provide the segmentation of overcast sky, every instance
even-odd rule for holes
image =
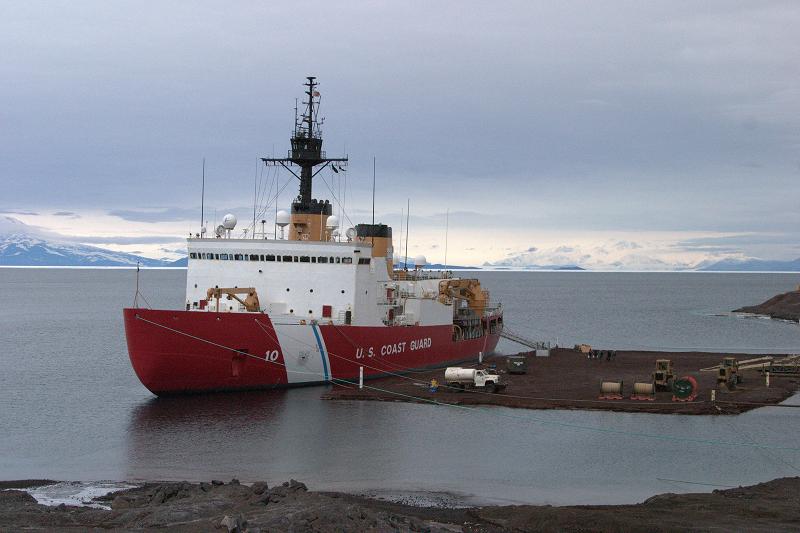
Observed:
[[[464,264],[504,261],[547,263],[561,260],[598,268],[614,264],[635,268],[682,266],[722,256],[790,259],[800,255],[800,2],[676,2],[663,2],[214,2],[0,2],[0,210],[28,224],[103,246],[160,257],[180,248],[180,238],[199,226],[201,160],[206,157],[206,202],[210,213],[234,212],[242,220],[251,220],[257,157],[287,151],[295,99],[307,74],[319,77],[327,155],[350,154],[346,210],[352,222],[369,221],[372,156],[377,157],[378,219],[397,227],[408,197],[412,205],[410,250],[443,261],[445,210],[451,211],[447,260]],[[298,187],[290,182],[277,202],[286,209]],[[331,198],[326,184],[315,179],[315,197]],[[340,176],[320,173],[338,195]],[[258,172],[265,188],[274,185],[271,174]]]

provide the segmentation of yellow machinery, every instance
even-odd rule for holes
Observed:
[[[251,287],[247,288],[224,288],[215,287],[207,290],[207,300],[216,299],[216,311],[220,312],[219,302],[220,298],[224,296],[229,300],[234,299],[243,305],[248,312],[260,312],[260,307],[259,300],[255,288]],[[245,300],[241,299],[238,295],[246,295]]]
[[[439,301],[442,303],[452,303],[456,299],[462,299],[467,301],[469,306],[479,317],[482,316],[487,302],[487,291],[482,290],[480,282],[476,279],[447,279],[439,282]]]
[[[717,383],[719,385],[724,385],[730,388],[734,388],[737,384],[741,382],[741,377],[738,370],[738,361],[733,357],[725,357],[718,370]]]
[[[732,357],[725,357],[723,360],[722,366],[732,369],[730,371],[734,379],[737,384],[742,382],[741,374],[739,372],[738,362],[736,358]]]
[[[671,360],[667,359],[657,359],[656,361],[655,370],[652,375],[653,383],[656,390],[671,390],[674,378],[674,373]]]

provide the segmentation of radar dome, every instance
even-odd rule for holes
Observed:
[[[224,216],[222,223],[223,227],[227,230],[233,230],[237,223],[237,219],[235,215],[229,213]]]
[[[279,210],[276,215],[276,224],[281,227],[284,227],[290,223],[290,214],[284,210]]]
[[[327,218],[326,224],[327,228],[337,228],[339,225],[339,219],[336,215],[332,215]]]
[[[345,235],[346,233],[347,238],[352,240],[353,239],[355,238],[357,233],[355,229],[355,228],[351,228],[353,227],[347,229]]]
[[[419,255],[414,258],[414,263],[415,267],[421,267],[426,265],[427,263],[426,257],[423,255]]]

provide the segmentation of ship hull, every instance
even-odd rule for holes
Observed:
[[[495,350],[502,328],[502,314],[485,319],[484,335],[473,339],[453,340],[453,327],[448,325],[371,327],[328,324],[290,324],[273,322],[269,315],[260,313],[224,313],[139,309],[124,309],[125,329],[130,360],[139,379],[154,394],[163,395],[230,390],[247,390],[299,386],[344,381],[357,381],[361,368],[366,379],[418,369],[439,367],[478,358],[480,353],[489,354]]]

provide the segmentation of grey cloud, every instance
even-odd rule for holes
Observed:
[[[136,222],[160,222],[199,219],[200,209],[189,209],[172,207],[166,208],[159,208],[151,210],[123,209],[115,209],[108,211],[109,215]]]
[[[11,214],[25,215],[32,216],[37,216],[40,214],[39,213],[31,211],[20,210],[8,209],[0,209],[0,213]]]
[[[695,249],[699,247],[714,247],[730,245],[737,245],[742,246],[747,245],[770,244],[796,244],[800,243],[800,234],[745,234],[710,237],[701,237],[683,240],[673,245],[685,249]]]
[[[77,219],[78,218],[82,218],[77,213],[70,211],[60,211],[52,213],[53,216],[68,217]]]
[[[181,242],[184,237],[174,236],[83,236],[62,236],[61,240],[91,244],[116,244],[120,245],[139,244],[165,244]]]
[[[160,251],[167,253],[177,254],[182,255],[187,255],[187,250],[184,248],[170,249],[161,247]]]
[[[327,154],[350,153],[348,210],[353,222],[370,219],[371,155],[378,159],[378,210],[395,212],[412,195],[412,214],[437,213],[427,218],[412,216],[412,224],[444,224],[445,199],[452,199],[451,226],[499,225],[497,219],[523,220],[527,228],[576,230],[625,230],[777,232],[800,226],[797,150],[800,112],[797,88],[799,4],[791,1],[678,3],[674,2],[583,3],[578,10],[571,3],[510,1],[490,11],[482,3],[440,2],[426,6],[424,18],[416,4],[313,3],[306,29],[331,47],[297,52],[291,24],[264,32],[261,21],[296,17],[292,3],[236,4],[225,10],[201,0],[189,11],[180,4],[163,4],[153,20],[151,7],[91,1],[42,9],[22,2],[0,20],[0,69],[16,81],[0,86],[0,100],[16,102],[4,115],[0,140],[4,202],[37,210],[105,206],[119,217],[137,222],[199,220],[201,157],[206,157],[206,199],[221,205],[245,205],[253,193],[253,166],[257,155],[285,153],[293,103],[305,74],[315,74],[321,79]],[[298,193],[294,179],[284,174],[283,207]],[[207,36],[211,25],[221,34],[238,36],[223,47]],[[196,206],[147,212],[135,208],[156,201],[161,205]],[[457,206],[478,206],[488,217],[460,216]],[[327,197],[327,186],[315,183],[316,196]],[[396,83],[400,71],[416,83]],[[48,147],[48,160],[40,158],[42,145]],[[70,94],[65,102],[52,95]]]

